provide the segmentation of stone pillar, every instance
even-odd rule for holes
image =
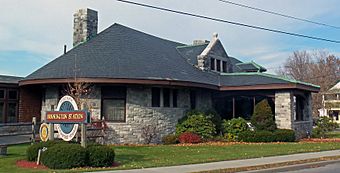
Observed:
[[[293,120],[294,122],[293,115],[293,110],[294,112],[293,105],[293,95],[291,91],[277,91],[275,94],[275,121],[279,129],[293,129]]]
[[[41,117],[41,121],[45,120],[46,118],[46,111],[53,111],[57,109],[58,100],[59,96],[59,90],[57,86],[49,86],[45,88],[44,99],[42,101]]]
[[[98,24],[98,16],[97,11],[96,11],[89,9],[79,9],[74,15],[74,25],[73,42],[73,46],[75,46],[81,43],[85,42],[95,36],[96,36],[97,32]]]

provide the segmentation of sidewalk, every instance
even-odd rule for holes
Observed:
[[[289,155],[269,157],[256,158],[252,159],[239,160],[225,161],[208,163],[198,164],[186,165],[176,166],[164,167],[150,168],[142,169],[128,170],[106,171],[101,171],[99,172],[106,173],[162,173],[178,173],[197,172],[202,171],[222,169],[233,168],[243,167],[256,166],[268,164],[272,164],[285,162],[302,160],[309,159],[325,157],[336,156],[340,156],[340,150],[333,150],[331,151],[315,152]]]

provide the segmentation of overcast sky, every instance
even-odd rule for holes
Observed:
[[[0,74],[26,76],[57,57],[63,53],[63,45],[66,44],[70,50],[72,46],[73,22],[73,13],[80,8],[91,8],[97,10],[99,15],[99,33],[114,23],[118,23],[156,36],[191,45],[193,39],[211,39],[213,33],[217,32],[228,54],[244,61],[254,61],[268,68],[272,72],[285,61],[294,50],[313,50],[317,49],[326,50],[333,54],[340,55],[340,44],[312,40],[267,32],[221,23],[144,8],[110,0],[0,0]],[[271,15],[223,3],[215,0],[134,0],[139,2],[223,19],[275,29],[338,40],[340,40],[340,30],[311,24]],[[340,0],[237,0],[232,1],[286,14],[330,24],[340,26]]]

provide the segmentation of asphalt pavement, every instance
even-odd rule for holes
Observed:
[[[26,143],[30,142],[31,135],[17,135],[15,136],[1,136],[0,139],[0,145],[10,145],[19,144]]]

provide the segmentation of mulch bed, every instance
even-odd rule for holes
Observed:
[[[18,160],[16,163],[17,167],[23,168],[38,169],[49,169],[45,166],[40,164],[41,165],[37,165],[36,162],[32,162],[24,160]]]
[[[41,164],[39,165],[36,164],[36,162],[33,162],[25,160],[18,160],[16,163],[17,167],[23,168],[36,169],[49,169],[49,168]],[[112,168],[120,166],[121,165],[117,162],[114,162],[111,167],[104,167],[107,168]],[[72,168],[75,169],[92,169],[92,167],[83,167],[81,168]]]
[[[306,139],[302,139],[301,142],[340,142],[340,138],[310,138],[308,139],[307,137]]]

